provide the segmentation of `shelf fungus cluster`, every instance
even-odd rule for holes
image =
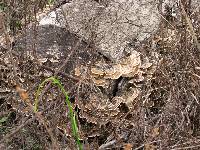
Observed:
[[[150,78],[153,73],[155,69],[155,66],[146,59],[146,61],[142,61],[141,58],[140,53],[136,51],[133,51],[130,55],[122,59],[118,64],[113,63],[115,64],[110,63],[110,64],[102,62],[99,62],[91,68],[91,73],[92,79],[96,86],[100,86],[106,88],[110,87],[109,86],[113,79],[114,80],[121,78],[119,77],[124,77],[129,79],[128,83],[132,84],[134,86],[127,89],[126,88],[127,91],[121,93],[127,93],[113,98],[118,100],[118,104],[122,102],[125,103],[130,106],[131,101],[135,99],[139,94],[141,89],[137,88],[137,83],[144,81],[146,76],[146,78]]]
[[[121,103],[127,104],[128,108],[132,108],[134,103],[135,103],[137,98],[141,92],[141,87],[140,85],[143,81],[150,79],[155,70],[155,64],[149,62],[148,58],[141,59],[140,53],[134,50],[130,55],[122,59],[119,63],[115,63],[102,61],[97,62],[96,64],[89,68],[83,66],[79,67],[76,67],[75,72],[75,76],[84,76],[89,74],[90,78],[95,85],[106,90],[109,89],[112,84],[117,80],[122,79],[126,80],[125,86],[121,88],[122,84],[124,83],[119,83],[114,86],[118,86],[118,92],[110,99],[109,94],[101,93],[101,90],[95,93],[90,95],[89,102],[84,106],[84,110],[88,110],[86,111],[81,114],[86,117],[83,118],[87,118],[89,122],[95,123],[94,118],[98,118],[98,116],[93,118],[89,116],[89,112],[98,109],[99,116],[103,119],[104,117],[102,116],[107,116],[112,117],[117,115],[119,111],[119,107]],[[106,120],[102,120],[103,123]]]
[[[121,77],[133,77],[134,75],[139,73],[141,64],[140,54],[136,51],[132,51],[134,52],[129,56],[119,61],[120,62],[116,64],[109,63],[111,64],[100,62],[98,62],[95,66],[91,68],[91,72],[93,79],[93,81],[97,86],[108,87],[110,78],[111,79],[117,79]]]
[[[142,58],[139,52],[136,51],[129,45],[135,42],[139,43],[149,38],[152,34],[156,32],[160,23],[160,17],[158,9],[158,3],[153,0],[127,0],[129,1],[121,0],[109,0],[101,3],[94,0],[73,0],[63,6],[63,11],[66,17],[68,30],[72,33],[74,33],[83,40],[89,43],[93,43],[96,50],[110,60],[110,62],[106,61],[102,61],[96,62],[94,66],[90,67],[83,66],[78,66],[75,70],[75,75],[86,79],[89,77],[96,86],[100,89],[94,93],[90,93],[88,103],[85,103],[81,110],[83,110],[81,114],[93,123],[95,118],[108,119],[111,117],[116,115],[119,111],[119,107],[121,103],[125,103],[130,108],[132,107],[134,102],[141,93],[140,83],[144,81],[151,76],[155,66],[146,59]],[[125,80],[125,83],[121,83],[120,79]],[[89,117],[91,111],[91,116],[97,115],[94,117]],[[106,122],[104,119],[102,122]]]

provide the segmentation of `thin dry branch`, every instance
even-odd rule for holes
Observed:
[[[54,76],[56,76],[60,73],[58,72],[61,72],[64,67],[65,67],[68,62],[70,58],[74,53],[76,51],[82,40],[82,37],[76,44],[74,48],[73,48],[68,56],[60,67],[55,71]],[[51,82],[47,84],[47,85],[42,92],[39,98],[39,101],[44,94],[45,92],[46,94],[46,91],[50,88],[51,84]]]
[[[181,1],[180,2],[181,11],[186,20],[187,23],[190,31],[190,33],[199,51],[200,51],[200,42],[199,44],[198,39],[194,30],[194,28],[190,19],[187,14]]]
[[[195,149],[200,147],[200,145],[191,145],[193,146],[182,147],[171,149],[172,150],[181,150],[194,149],[195,147]]]
[[[47,122],[45,118],[43,117],[41,112],[36,112],[34,111],[34,107],[31,103],[29,98],[28,93],[26,93],[22,88],[21,90],[19,86],[17,90],[17,91],[19,94],[21,98],[28,106],[32,112],[34,112],[35,115],[38,120],[41,124],[43,124],[49,135],[51,139],[52,143],[52,148],[56,150],[60,149],[59,148],[57,140],[55,139],[53,133],[51,129],[49,129],[48,125],[47,127]]]
[[[29,117],[29,116],[24,119],[25,120],[22,124],[17,127],[10,133],[4,136],[2,140],[1,138],[0,144],[2,144],[8,140],[15,134],[18,132],[25,126],[31,122],[36,118],[34,117],[33,117],[29,119],[28,120]]]

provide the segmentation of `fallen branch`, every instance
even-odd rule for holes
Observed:
[[[190,19],[187,14],[181,1],[180,2],[181,11],[186,20],[187,23],[189,27],[190,33],[199,51],[200,51],[200,43],[199,43],[195,32],[192,24]]]

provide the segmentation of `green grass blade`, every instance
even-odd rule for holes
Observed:
[[[34,112],[37,112],[38,110],[38,99],[41,92],[46,82],[52,81],[53,84],[58,86],[61,90],[65,97],[65,101],[69,110],[69,114],[71,125],[73,135],[79,148],[79,150],[82,150],[82,146],[79,139],[78,129],[76,119],[76,117],[73,111],[73,110],[70,100],[69,102],[69,97],[67,93],[59,80],[54,77],[50,77],[46,79],[39,85],[39,86],[36,92],[36,95],[34,105]]]

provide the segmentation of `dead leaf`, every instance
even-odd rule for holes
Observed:
[[[22,100],[27,101],[29,98],[28,93],[25,91],[27,90],[25,90],[18,85],[16,86],[16,90],[19,94]]]
[[[151,144],[145,144],[144,149],[147,150],[156,150],[156,146],[155,146]]]
[[[159,127],[157,127],[153,129],[152,132],[152,137],[155,137],[159,135],[160,134],[159,129]]]
[[[124,146],[124,150],[132,150],[133,146],[132,144],[128,143],[127,142]]]

